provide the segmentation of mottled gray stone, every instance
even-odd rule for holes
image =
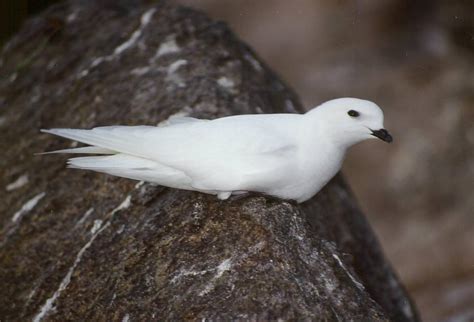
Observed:
[[[0,185],[2,190],[0,208],[0,317],[2,321],[25,320],[187,320],[207,319],[276,320],[379,320],[416,321],[417,317],[410,300],[383,256],[375,236],[341,177],[337,177],[313,199],[301,205],[256,195],[224,201],[199,193],[180,191],[90,172],[65,169],[65,156],[33,156],[34,152],[67,147],[67,141],[39,134],[39,128],[62,127],[88,128],[100,125],[123,124],[156,124],[177,112],[207,118],[232,114],[303,111],[298,99],[224,24],[213,22],[200,13],[164,2],[152,5],[145,1],[69,1],[53,7],[28,22],[3,50],[0,64],[0,128],[1,132]]]

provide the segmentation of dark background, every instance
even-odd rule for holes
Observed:
[[[0,48],[15,31],[19,29],[23,21],[29,16],[39,12],[48,6],[59,1],[57,0],[2,0],[0,3]]]
[[[385,125],[395,137],[395,142],[389,145],[373,141],[361,144],[351,150],[343,170],[361,205],[374,227],[389,258],[417,303],[425,321],[466,321],[474,316],[474,23],[474,1],[415,1],[389,0],[371,1],[297,0],[293,1],[277,0],[258,1],[242,0],[179,0],[184,4],[203,10],[214,18],[226,21],[241,38],[253,47],[262,58],[294,88],[308,108],[335,97],[350,96],[371,99],[385,110]],[[22,21],[55,1],[0,1],[0,47],[20,25]]]

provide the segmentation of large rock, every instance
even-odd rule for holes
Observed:
[[[70,1],[53,7],[29,22],[5,47],[1,56],[0,101],[1,152],[0,185],[3,191],[0,206],[0,320],[97,320],[256,319],[383,320],[416,321],[417,317],[413,306],[383,255],[374,235],[341,177],[337,177],[313,199],[301,205],[256,195],[221,202],[214,197],[193,192],[179,191],[90,172],[64,169],[65,156],[33,156],[37,152],[64,147],[66,141],[37,133],[40,128],[59,127],[89,128],[100,125],[123,124],[155,124],[176,113],[208,118],[241,113],[297,112],[303,110],[295,95],[243,44],[221,23],[215,23],[199,13],[163,2],[153,6],[135,1]]]

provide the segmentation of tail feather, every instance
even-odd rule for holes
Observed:
[[[73,168],[88,169],[152,169],[156,167],[156,162],[145,159],[127,155],[125,154],[114,154],[116,155],[106,156],[80,157],[72,158],[68,160],[68,166]]]
[[[141,156],[138,152],[143,150],[140,146],[143,140],[141,134],[139,137],[135,137],[136,133],[142,134],[150,130],[156,130],[156,127],[148,126],[109,126],[105,127],[98,127],[90,130],[80,129],[42,129],[41,132],[47,133],[84,143],[89,145],[132,155]]]
[[[116,154],[117,152],[112,150],[99,147],[95,146],[88,146],[86,147],[74,148],[57,150],[53,151],[49,151],[36,154],[38,155],[55,154],[59,154],[63,153],[68,154]]]
[[[191,179],[181,171],[168,167],[153,161],[125,154],[116,154],[107,156],[93,156],[72,158],[68,160],[68,167],[71,168],[89,170],[105,173],[121,177],[142,181],[152,182],[166,186],[181,189],[190,189]]]

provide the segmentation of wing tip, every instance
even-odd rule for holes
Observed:
[[[67,134],[67,130],[71,130],[70,129],[62,128],[53,128],[49,129],[40,129],[41,134],[42,133],[54,135],[63,137],[66,132]]]
[[[37,152],[32,155],[37,156],[52,154],[56,153],[56,151],[48,151],[44,152]]]

